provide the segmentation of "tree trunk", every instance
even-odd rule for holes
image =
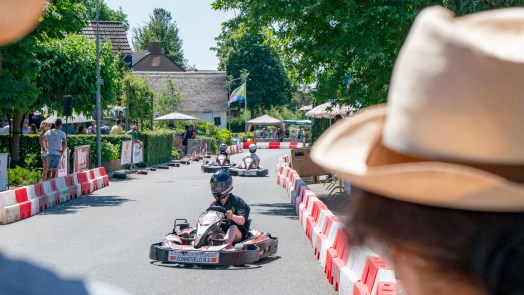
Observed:
[[[19,109],[15,109],[15,111],[12,122],[10,124],[12,134],[11,135],[10,151],[11,151],[11,159],[12,166],[18,166],[20,161],[20,124],[22,120],[23,116],[23,114]]]

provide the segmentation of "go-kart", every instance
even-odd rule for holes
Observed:
[[[250,157],[246,157],[241,165],[236,167],[233,167],[229,169],[229,173],[233,176],[244,176],[259,177],[263,177],[268,175],[268,168],[263,168],[262,166],[258,166],[256,162]]]
[[[201,170],[206,173],[214,173],[218,171],[222,170],[226,172],[234,165],[228,160],[226,155],[220,154],[217,157],[216,161],[204,163],[201,167]]]
[[[261,232],[254,230],[250,230],[245,239],[235,244],[231,244],[225,243],[224,234],[221,230],[221,224],[230,222],[225,216],[225,208],[217,206],[212,206],[200,215],[196,228],[191,228],[186,219],[175,219],[173,231],[167,234],[162,242],[156,243],[151,245],[149,255],[150,259],[167,263],[171,263],[187,265],[211,265],[218,266],[251,264],[276,253],[278,246],[278,239],[272,236],[268,233]]]

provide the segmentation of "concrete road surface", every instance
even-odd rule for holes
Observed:
[[[28,219],[0,227],[0,252],[10,257],[21,258],[50,269],[66,277],[88,278],[108,282],[123,288],[133,294],[202,294],[206,293],[233,294],[335,294],[312,251],[311,245],[300,226],[284,190],[276,184],[274,167],[278,157],[290,152],[286,150],[259,150],[263,166],[269,167],[269,176],[264,178],[233,178],[234,193],[244,198],[251,207],[252,228],[268,232],[279,238],[279,249],[276,255],[253,265],[215,269],[152,264],[148,256],[150,244],[161,241],[165,234],[170,231],[175,218],[187,218],[193,226],[199,214],[212,202],[209,186],[210,175],[200,172],[200,163],[153,172],[148,175],[134,175],[126,181],[111,181],[110,186],[97,191],[92,195],[63,203]],[[241,155],[234,155],[231,160],[239,162]]]

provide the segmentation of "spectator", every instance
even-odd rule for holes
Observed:
[[[285,137],[288,138],[290,137],[290,133],[289,128],[285,128]]]
[[[35,124],[31,124],[30,126],[30,130],[29,134],[37,134],[38,132],[37,133],[37,128]]]
[[[86,134],[87,132],[87,130],[86,130],[84,125],[82,124],[78,126],[78,129],[77,134]]]
[[[276,138],[278,142],[281,142],[283,138],[284,134],[284,133],[280,127],[277,127],[276,134]]]
[[[196,139],[197,132],[194,125],[191,125],[191,138],[189,139]]]
[[[8,128],[8,124],[5,122],[1,122],[0,125],[0,135],[5,135],[9,133],[9,128],[6,129],[5,127],[7,126]]]
[[[297,137],[298,139],[302,139],[304,135],[304,130],[302,126],[300,126],[297,132]]]
[[[141,148],[142,147],[142,143],[138,138],[138,129],[136,125],[134,125],[130,128],[132,129],[126,133],[130,135],[131,135],[132,139],[133,142],[138,144]]]
[[[125,133],[123,129],[120,125],[121,125],[121,120],[119,119],[117,119],[116,124],[111,128],[110,133],[112,135],[123,135]]]
[[[95,121],[91,121],[91,126],[88,127],[88,134],[96,134],[96,125]]]
[[[31,130],[30,126],[29,128],[29,124],[28,120],[24,120],[23,123],[22,130],[22,134],[29,134]]]
[[[191,137],[191,130],[189,130],[189,126],[187,125],[185,125],[185,130],[182,136],[183,140],[182,139],[182,144],[184,151],[184,155],[188,153],[187,152],[188,141]]]
[[[49,131],[51,126],[48,122],[42,121],[41,125],[40,126],[41,132],[39,140],[40,145],[41,149],[41,158],[43,166],[42,175],[42,180],[47,180],[47,153],[48,149],[47,140],[44,135],[48,131]]]
[[[60,118],[57,118],[55,122],[55,127],[44,134],[44,136],[47,142],[47,166],[48,170],[46,179],[52,179],[57,177],[58,170],[61,160],[62,154],[64,153],[67,146],[66,134],[61,130],[62,126],[62,122]]]
[[[110,129],[107,125],[103,125],[101,128],[101,134],[110,134]]]
[[[437,295],[460,294],[505,295],[524,294],[524,134],[521,129],[524,124],[524,44],[515,40],[524,40],[524,10],[517,8],[488,11],[455,18],[452,12],[442,7],[429,7],[418,14],[395,62],[386,104],[362,111],[356,117],[337,124],[316,141],[312,153],[313,161],[351,181],[354,195],[346,215],[350,217],[347,228],[354,247],[363,244],[371,247],[390,263],[407,294],[428,294]]]

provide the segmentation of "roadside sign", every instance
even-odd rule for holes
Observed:
[[[74,173],[89,169],[90,157],[90,145],[83,145],[81,146],[77,146],[75,147],[74,156]]]
[[[126,140],[128,141],[122,141],[121,158],[121,165],[131,164],[132,160],[132,150],[133,146],[132,143],[134,143],[130,140]]]

